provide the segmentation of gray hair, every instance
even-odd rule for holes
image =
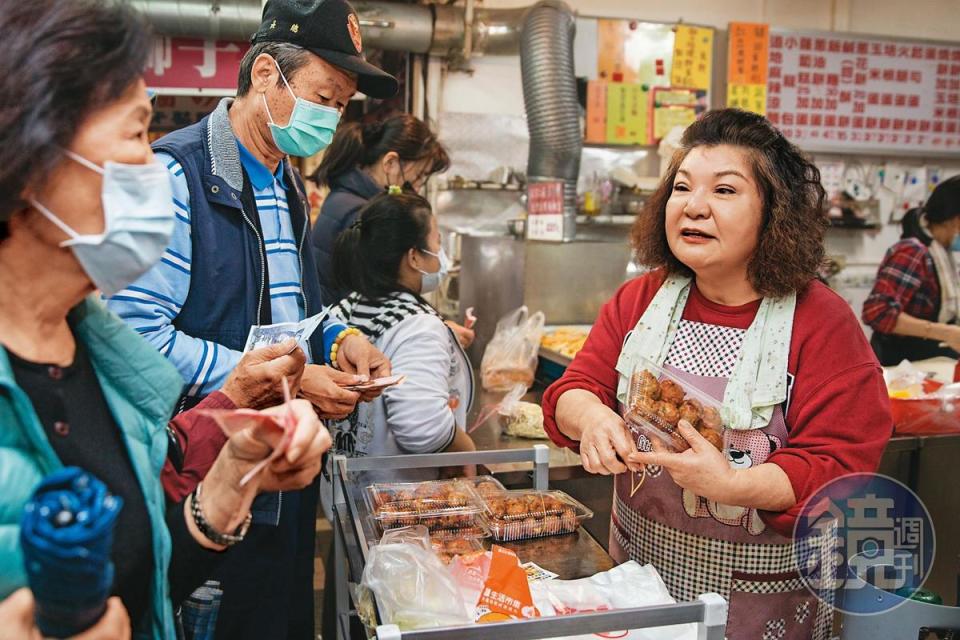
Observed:
[[[288,82],[292,81],[295,73],[309,62],[309,52],[305,49],[296,45],[284,42],[263,42],[252,45],[243,58],[240,65],[237,87],[237,97],[243,97],[250,91],[252,84],[251,77],[253,65],[258,56],[262,54],[270,55],[279,65],[281,72]],[[283,78],[278,78],[277,86],[283,86]]]

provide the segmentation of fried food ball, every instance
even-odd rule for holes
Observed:
[[[398,502],[409,502],[413,500],[415,496],[413,491],[405,490],[399,490],[394,492],[391,501]]]
[[[677,407],[683,403],[686,394],[680,385],[671,380],[667,379],[662,381],[660,384],[661,392],[661,401],[669,403]]]
[[[712,429],[718,431],[722,428],[722,420],[719,411],[713,407],[705,407],[702,416],[702,427]]]
[[[526,502],[522,499],[518,498],[507,498],[505,506],[505,515],[508,517],[516,517],[525,515],[527,512]]]
[[[437,485],[430,483],[425,483],[419,485],[414,492],[414,496],[419,499],[435,499],[441,497],[441,492]]]
[[[560,500],[553,496],[549,495],[544,495],[543,500],[544,508],[545,512],[550,513],[562,510],[564,505]]]
[[[674,405],[666,401],[658,402],[656,415],[664,422],[674,428],[678,423],[680,419],[679,409]]]
[[[722,435],[716,430],[708,428],[702,428],[698,430],[701,435],[716,448],[722,451],[724,444]]]
[[[645,370],[638,373],[634,373],[631,379],[631,385],[634,389],[637,396],[643,398],[648,398],[654,400],[659,400],[661,396],[661,385],[653,374],[649,370]]]
[[[533,514],[542,513],[544,510],[544,506],[543,497],[536,493],[532,493],[525,496],[524,497],[527,513]]]
[[[563,531],[572,531],[576,529],[577,523],[575,511],[571,508],[567,506],[561,513],[559,517],[559,528]]]
[[[679,408],[680,419],[688,422],[695,428],[700,424],[703,413],[703,407],[700,402],[691,398],[687,398]]]
[[[491,481],[484,481],[476,484],[476,490],[482,497],[486,497],[496,495],[502,492],[499,486],[495,483]]]
[[[487,510],[488,509],[491,516],[495,518],[500,518],[504,516],[506,512],[506,501],[502,498],[491,498],[486,501]]]
[[[641,397],[635,401],[633,406],[634,410],[642,415],[649,416],[655,416],[656,414],[659,401],[653,399],[648,397]]]

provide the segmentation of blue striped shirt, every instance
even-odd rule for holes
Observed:
[[[171,175],[174,208],[177,220],[170,244],[158,264],[136,282],[107,301],[108,307],[134,328],[177,367],[185,381],[187,395],[206,395],[220,388],[243,354],[212,342],[195,338],[175,329],[173,324],[189,294],[192,252],[189,191],[182,166],[170,154],[156,153],[157,159],[166,165]],[[267,254],[272,318],[274,323],[297,321],[305,318],[299,254],[287,204],[282,165],[272,174],[238,142],[242,162],[253,186]],[[324,336],[335,336],[345,325],[328,320],[323,326]]]

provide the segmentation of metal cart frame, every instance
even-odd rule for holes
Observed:
[[[349,638],[350,620],[357,612],[351,608],[350,582],[359,583],[368,555],[369,546],[361,520],[362,515],[347,485],[348,473],[355,472],[505,463],[528,462],[533,466],[533,487],[538,490],[548,490],[549,450],[544,444],[538,444],[529,449],[523,449],[360,458],[333,457],[331,468],[333,486],[334,570],[338,627],[341,640]],[[702,594],[696,601],[668,605],[615,610],[607,612],[551,617],[491,624],[479,624],[401,632],[395,625],[380,625],[375,630],[377,640],[484,640],[499,637],[508,637],[512,640],[526,640],[693,623],[697,624],[699,640],[724,640],[728,603],[719,594]]]

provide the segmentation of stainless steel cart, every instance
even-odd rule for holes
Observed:
[[[365,484],[355,481],[358,474],[413,469],[520,462],[532,463],[533,487],[538,490],[548,490],[548,448],[541,444],[531,448],[480,452],[413,455],[372,458],[348,458],[339,455],[332,460],[331,473],[334,489],[334,563],[338,627],[342,638],[349,638],[350,618],[357,615],[352,606],[350,583],[359,583],[375,533],[361,494]],[[695,601],[670,605],[617,610],[607,612],[543,618],[492,624],[471,625],[401,632],[395,625],[379,625],[373,631],[378,640],[481,640],[506,636],[514,640],[557,637],[693,623],[698,623],[698,640],[724,640],[727,602],[718,594],[704,594]],[[589,535],[581,529],[580,536]]]

